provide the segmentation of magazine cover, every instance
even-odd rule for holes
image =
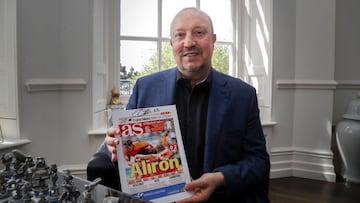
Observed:
[[[186,183],[190,182],[190,176],[182,141],[177,113],[175,105],[163,106],[139,109],[126,110],[120,109],[114,109],[111,114],[114,126],[119,128],[120,132],[117,136],[121,143],[117,147],[117,154],[122,191],[137,197],[154,202],[173,202],[182,199],[191,195],[190,192],[184,191],[184,187]]]

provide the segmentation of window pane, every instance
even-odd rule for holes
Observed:
[[[164,42],[162,43],[161,60],[161,69],[166,69],[171,68],[176,66],[176,62],[175,61],[172,53],[172,49],[169,42]]]
[[[231,46],[227,45],[224,45],[216,44],[214,49],[212,61],[212,66],[217,70],[223,73],[228,74],[229,74],[229,70],[230,60],[229,54],[231,50]]]
[[[232,32],[233,28],[232,29],[231,4],[231,0],[203,0],[200,2],[200,6],[202,10],[209,14],[209,15],[212,19],[214,27],[214,31],[217,35],[217,40],[224,41],[232,41],[233,36]]]
[[[142,36],[157,37],[157,13],[158,11],[157,0],[121,0],[121,22],[120,35],[125,36],[123,35],[130,36]]]
[[[121,66],[123,70],[120,73],[120,80],[126,80],[130,81],[131,87],[137,78],[144,75],[157,71],[158,69],[153,70],[152,68],[155,64],[157,68],[157,46],[156,42],[144,41],[134,41],[120,40],[120,60]]]
[[[180,1],[168,0],[162,0],[163,4],[162,25],[162,36],[165,37],[170,37],[170,24],[174,17],[179,11],[185,7],[195,7],[196,5],[196,1],[194,0],[184,0]]]
[[[120,51],[121,55],[120,59],[121,63],[122,66],[126,66],[130,68],[132,67],[137,71],[139,72],[144,71],[143,70],[145,66],[150,64],[151,63],[157,63],[156,58],[157,51],[157,47],[156,42],[146,41],[133,41],[121,40],[121,45]]]

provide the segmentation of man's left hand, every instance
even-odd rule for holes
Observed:
[[[185,190],[188,191],[193,192],[193,195],[189,197],[179,201],[176,203],[188,203],[203,202],[207,201],[217,188],[223,187],[224,183],[224,175],[220,172],[216,172],[214,173],[207,173],[203,174],[200,178],[193,181],[189,183],[185,186]]]

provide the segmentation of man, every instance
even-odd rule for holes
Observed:
[[[175,104],[177,108],[183,141],[192,181],[186,185],[185,189],[193,192],[194,195],[179,202],[269,202],[267,194],[270,165],[259,115],[256,93],[254,88],[240,80],[221,73],[212,68],[211,60],[216,39],[210,17],[205,13],[195,8],[185,8],[176,15],[171,24],[171,38],[170,42],[177,67],[163,71],[138,79],[135,85],[131,96],[127,105],[127,109],[141,108],[164,105]],[[114,161],[116,161],[116,145],[119,141],[114,138],[115,129],[109,129],[103,148]]]

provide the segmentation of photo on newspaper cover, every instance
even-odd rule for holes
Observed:
[[[163,106],[130,110],[114,109],[111,114],[114,126],[119,128],[119,132],[118,139],[120,139],[120,143],[117,147],[117,154],[122,191],[137,197],[154,202],[173,202],[191,196],[190,192],[184,191],[184,187],[186,183],[190,182],[190,176],[183,146],[178,118],[175,105]]]

